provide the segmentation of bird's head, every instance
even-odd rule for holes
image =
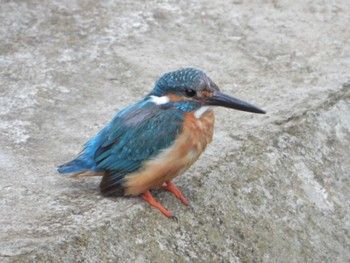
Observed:
[[[187,68],[164,74],[158,81],[157,81],[153,90],[149,95],[158,97],[159,98],[167,98],[164,101],[168,100],[172,102],[186,101],[191,101],[199,107],[206,106],[221,106],[238,110],[256,113],[264,113],[266,112],[251,104],[225,94],[221,92],[218,87],[204,72],[197,69]]]

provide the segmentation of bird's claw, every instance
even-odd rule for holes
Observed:
[[[178,224],[178,217],[177,217],[173,215],[172,214],[169,218],[177,222]]]

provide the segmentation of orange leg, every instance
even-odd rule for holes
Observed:
[[[184,205],[189,206],[189,202],[187,200],[182,194],[178,188],[170,181],[165,181],[166,185],[161,187],[161,189],[169,191],[175,195],[179,200],[181,200]]]
[[[177,221],[177,218],[170,213],[170,212],[154,199],[149,190],[147,191],[146,191],[142,194],[141,198],[147,202],[151,205],[155,207],[161,211],[166,217],[174,219]]]

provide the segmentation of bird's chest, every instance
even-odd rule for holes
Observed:
[[[182,134],[178,137],[183,136],[187,138],[187,143],[182,147],[187,148],[186,145],[191,146],[191,151],[198,152],[199,156],[205,149],[207,144],[209,144],[212,140],[214,124],[214,115],[212,111],[204,112],[199,118],[196,117],[196,113],[185,113],[185,120],[183,126],[183,130]]]
[[[214,115],[212,111],[206,111],[197,118],[194,113],[185,113],[185,119],[183,124],[181,133],[178,136],[171,147],[162,151],[157,157],[145,163],[141,171],[135,173],[127,177],[124,186],[128,195],[137,195],[151,188],[161,186],[165,181],[170,180],[187,170],[199,157],[206,147],[212,140],[214,123]]]
[[[170,180],[187,170],[199,157],[203,153],[207,146],[212,140],[214,124],[214,115],[212,111],[208,111],[203,113],[200,117],[196,117],[194,113],[185,113],[185,119],[183,124],[181,133],[178,136],[171,147],[166,150],[156,158],[157,162],[162,164],[159,165],[167,169],[163,174],[159,173],[160,181]]]

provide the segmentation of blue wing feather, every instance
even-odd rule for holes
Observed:
[[[132,106],[115,117],[104,132],[103,137],[98,148],[97,147],[94,159],[99,170],[106,171],[100,185],[102,193],[107,194],[120,191],[120,186],[123,182],[125,175],[136,171],[141,168],[143,162],[157,155],[161,150],[169,147],[174,141],[181,129],[184,118],[183,112],[175,108],[169,108],[165,109],[149,101],[146,101]]]
[[[117,113],[109,124],[99,132],[96,136],[86,143],[83,152],[74,160],[58,168],[60,173],[78,172],[88,170],[105,173],[100,185],[102,193],[109,194],[116,192],[122,193],[122,184],[125,176],[140,169],[144,161],[157,155],[161,150],[169,147],[173,142],[181,130],[184,117],[182,110],[170,105],[157,105],[151,101],[150,96],[139,102]]]

